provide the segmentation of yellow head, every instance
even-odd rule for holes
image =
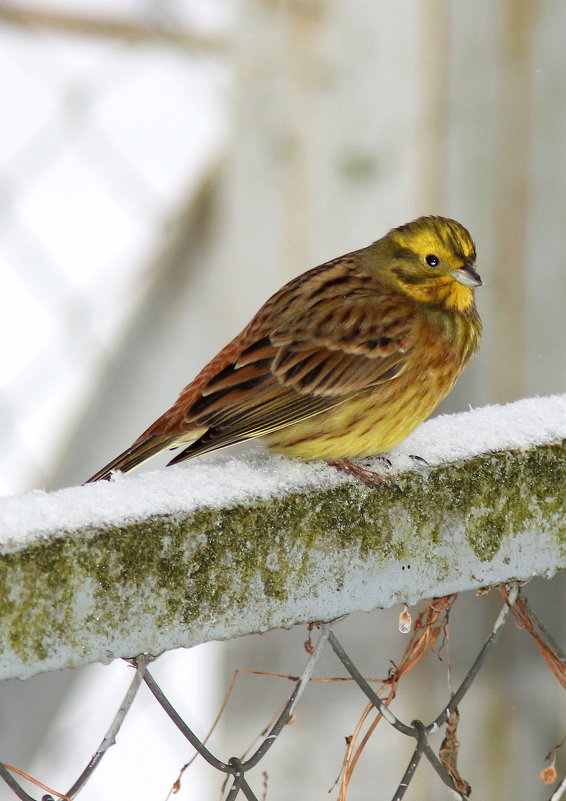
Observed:
[[[475,268],[476,256],[475,245],[468,231],[456,221],[442,217],[426,216],[394,229],[375,244],[378,252],[380,270],[384,267],[389,279],[397,288],[418,301],[442,306],[464,312],[474,304],[473,289],[483,283]]]

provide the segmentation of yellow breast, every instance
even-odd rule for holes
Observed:
[[[469,320],[451,315],[445,323],[431,325],[429,320],[424,320],[416,336],[417,345],[410,356],[406,368],[397,378],[367,389],[349,398],[340,405],[265,436],[266,443],[272,450],[305,460],[352,458],[370,456],[388,451],[401,442],[417,426],[428,417],[450,390],[476,347],[479,337],[479,328]]]

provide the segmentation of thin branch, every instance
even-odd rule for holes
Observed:
[[[536,626],[556,655],[562,662],[566,664],[566,655],[564,651],[539,617],[525,595],[521,591],[520,596],[521,603]]]
[[[445,784],[464,801],[469,797],[458,789],[453,778],[439,759],[429,744],[426,741],[422,749],[424,754],[438,775]]]
[[[532,609],[528,606],[525,596],[521,594],[518,598],[517,602],[513,608],[513,612],[518,622],[533,638],[537,647],[548,666],[561,684],[566,688],[566,661],[563,653],[546,629],[538,619]]]

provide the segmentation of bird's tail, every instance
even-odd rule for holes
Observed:
[[[127,473],[140,465],[161,451],[175,446],[179,436],[168,434],[162,434],[160,435],[149,435],[139,440],[88,479],[85,483],[89,483],[101,480],[108,479],[113,471],[117,470],[123,473]]]

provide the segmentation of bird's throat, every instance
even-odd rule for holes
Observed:
[[[450,276],[444,276],[436,281],[426,284],[404,286],[405,292],[418,302],[422,302],[445,309],[447,311],[455,311],[461,313],[465,313],[474,307],[474,295],[471,288],[463,285]]]
[[[453,310],[461,313],[469,310],[474,304],[474,295],[471,288],[462,284],[455,280],[451,280],[446,289],[446,293],[443,299],[443,304],[446,309]]]

